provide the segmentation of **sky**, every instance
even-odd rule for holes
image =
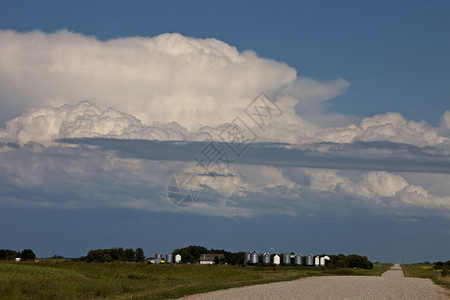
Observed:
[[[276,1],[219,2],[201,1],[76,1],[0,1],[0,228],[0,248],[20,250],[31,247],[40,258],[56,254],[76,258],[93,249],[119,247],[143,248],[147,257],[190,245],[233,251],[267,251],[321,254],[356,253],[381,262],[449,261],[450,243],[450,75],[449,1]]]

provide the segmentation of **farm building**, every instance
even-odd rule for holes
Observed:
[[[202,264],[212,264],[216,263],[214,262],[216,257],[220,260],[219,261],[224,259],[224,255],[222,254],[201,254],[199,259],[199,263]]]

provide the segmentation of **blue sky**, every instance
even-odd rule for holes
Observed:
[[[10,233],[2,236],[0,248],[33,248],[39,256],[82,256],[92,248],[142,247],[147,256],[192,244],[235,251],[296,251],[316,253],[357,253],[382,261],[403,261],[448,260],[450,233],[449,151],[450,147],[450,36],[449,1],[341,1],[260,1],[212,3],[208,1],[163,1],[157,2],[81,1],[70,3],[58,1],[9,1],[0,3],[0,70],[0,226]],[[197,205],[185,208],[175,207],[167,198],[167,185],[172,176],[181,172],[192,172],[200,179],[203,191]],[[195,161],[212,140],[232,162],[201,171]],[[223,139],[231,124],[247,128],[256,140],[239,156],[231,150],[236,141]],[[263,90],[281,114],[268,117],[264,126],[256,124],[251,111]]]

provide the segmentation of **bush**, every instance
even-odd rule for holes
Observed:
[[[368,260],[367,257],[354,254],[346,256],[342,254],[338,254],[340,255],[332,255],[328,264],[328,267],[333,269],[352,268],[373,269],[373,263]]]

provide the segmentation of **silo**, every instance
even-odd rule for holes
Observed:
[[[158,264],[161,262],[162,258],[162,255],[159,251],[157,254],[156,252],[155,259],[155,263]]]
[[[180,254],[176,254],[178,255],[175,255],[175,263],[181,263],[182,258]]]
[[[325,257],[321,257],[320,260],[320,266],[325,266]]]
[[[300,253],[297,253],[295,256],[295,264],[298,265],[302,265],[302,257]]]
[[[172,252],[168,252],[166,255],[166,263],[168,264],[172,264],[173,262],[173,254]]]
[[[313,264],[313,256],[309,253],[308,255],[307,253],[306,260],[306,265],[309,266],[313,266],[314,262]]]
[[[267,252],[266,251],[263,255],[263,263],[266,264],[270,264],[270,254]]]
[[[275,265],[279,265],[280,263],[280,257],[277,255],[276,254],[273,258],[273,262]]]
[[[248,264],[250,261],[250,256],[251,256],[250,252],[246,252],[244,255],[244,264]]]
[[[286,252],[285,254],[284,252],[283,259],[283,263],[286,264],[290,264],[291,262],[291,257],[290,253]]]
[[[319,266],[320,264],[320,257],[318,256],[316,257],[315,258],[315,266]]]
[[[254,250],[254,251],[250,253],[250,264],[258,264],[259,260],[259,254],[258,252]]]

